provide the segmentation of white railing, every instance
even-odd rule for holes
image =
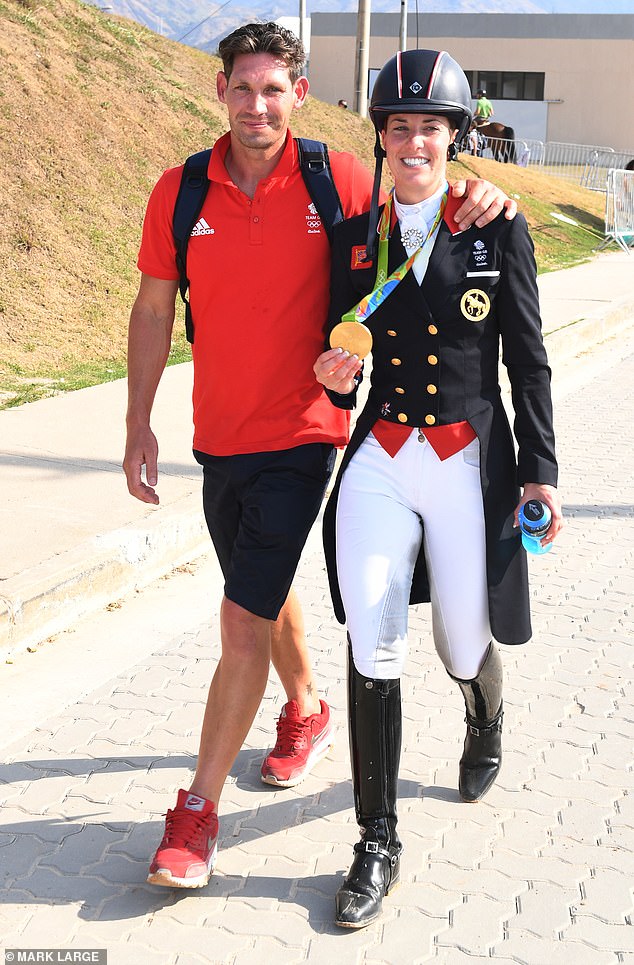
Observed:
[[[596,151],[587,159],[586,166],[580,184],[593,190],[606,191],[606,180],[610,169],[624,169],[627,163],[634,158],[634,153],[624,152],[611,151]]]
[[[605,191],[608,170],[625,166],[630,160],[634,159],[634,149],[630,152],[617,152],[610,147],[595,145],[585,145],[561,142],[545,142],[537,140],[516,138],[512,141],[498,138],[487,138],[478,151],[479,156],[491,158],[502,162],[513,163],[523,166],[538,167],[544,172],[594,190]],[[473,153],[470,149],[467,153]]]
[[[604,246],[612,241],[616,242],[622,249],[630,253],[630,248],[634,243],[634,171],[626,171],[622,169],[610,169],[607,174],[606,183],[605,237]]]

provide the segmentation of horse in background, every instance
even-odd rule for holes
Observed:
[[[478,133],[484,136],[490,143],[488,144],[493,154],[493,158],[497,161],[504,162],[515,163],[516,159],[515,138],[515,132],[512,128],[500,122],[487,122],[480,125],[475,125]]]

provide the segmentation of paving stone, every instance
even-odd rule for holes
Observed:
[[[286,946],[283,942],[267,937],[258,936],[254,940],[251,947],[240,952],[235,957],[231,965],[256,965],[256,963],[269,961],[274,962],[278,965],[293,965],[304,961],[304,951],[293,947]]]
[[[617,769],[610,766],[601,764],[595,759],[594,759],[586,779],[591,779],[603,786],[612,790],[612,799],[617,809],[618,807],[618,802],[626,793],[630,794],[634,792],[634,770]]]
[[[74,938],[78,925],[78,917],[79,907],[77,903],[61,903],[49,904],[39,900],[33,908],[33,914],[19,935],[9,933],[3,936],[4,947],[39,948],[71,947],[74,943]]]
[[[14,881],[18,878],[24,878],[28,875],[38,862],[44,860],[57,850],[57,843],[45,843],[31,835],[21,834],[12,836],[10,844],[4,847],[0,853],[0,882],[3,884]]]
[[[532,881],[529,889],[518,898],[517,921],[520,928],[536,934],[554,938],[568,927],[571,921],[570,906],[579,900],[580,893],[578,888],[562,888],[549,882],[537,881]]]
[[[445,931],[447,924],[422,914],[415,909],[409,909],[407,915],[407,928],[401,917],[391,919],[386,922],[383,931],[380,947],[368,950],[366,954],[366,962],[385,962],[391,965],[401,965],[405,962],[412,961],[412,946],[411,935],[416,934],[416,950],[414,962],[422,962],[431,960],[435,953],[435,943],[438,935]]]
[[[181,957],[179,962],[179,954],[175,951],[165,949],[155,951],[139,943],[129,944],[118,942],[108,945],[109,959],[114,959],[117,965],[155,965],[185,965],[186,960]],[[85,944],[88,948],[99,947],[93,944]],[[88,940],[82,936],[82,945]],[[193,961],[190,956],[189,961]]]
[[[607,834],[601,837],[599,841],[602,847],[613,850],[618,849],[630,853],[634,853],[634,827],[626,823],[627,819],[618,814],[608,822]]]
[[[551,814],[544,815],[523,810],[519,810],[502,818],[502,844],[505,849],[525,854],[533,854],[549,842],[550,832],[556,820]]]
[[[136,768],[126,761],[108,762],[106,767],[90,775],[84,783],[73,788],[71,792],[72,796],[80,796],[94,803],[108,803],[115,797],[125,792],[136,772]]]
[[[503,934],[503,923],[515,912],[515,903],[511,900],[502,901],[494,900],[482,895],[468,895],[460,906],[455,907],[451,913],[450,928],[438,937],[438,944],[442,947],[451,947],[486,956],[491,947],[501,941]]]
[[[60,719],[57,726],[47,733],[41,735],[37,742],[31,746],[36,750],[42,748],[54,756],[56,747],[71,747],[75,753],[82,753],[88,750],[90,744],[94,737],[103,731],[107,730],[108,724],[95,719]]]
[[[74,821],[75,825],[82,825],[87,822],[96,823],[107,818],[111,817],[111,805],[107,803],[99,803],[89,800],[83,795],[72,791],[66,795],[65,800],[57,802],[48,809],[47,815],[50,819],[60,821]]]
[[[558,741],[542,749],[542,757],[550,773],[564,775],[569,778],[575,777],[579,774],[583,774],[587,767],[589,759],[592,755],[590,749],[581,750],[575,746],[562,741]]]
[[[340,962],[344,965],[349,965],[353,963],[370,961],[369,954],[375,949],[381,950],[382,946],[380,939],[381,931],[379,925],[375,924],[359,930],[344,930],[333,925],[329,929],[314,933],[310,937],[308,948],[304,960],[309,965],[321,965],[332,962]]]
[[[609,815],[616,796],[620,796],[622,792],[620,787],[601,784],[593,774],[591,779],[569,779],[553,775],[542,776],[541,785],[544,793],[556,798],[583,806],[585,804],[591,804],[604,808]]]
[[[470,871],[444,863],[437,862],[432,864],[431,871],[433,880],[444,890],[466,896],[481,896],[496,900],[505,901],[512,899],[528,890],[529,884],[524,880],[515,880],[505,872],[492,869],[487,870],[481,867]]]
[[[233,934],[225,928],[215,926],[209,927],[197,927],[181,925],[178,929],[178,950],[181,957],[211,951],[211,961],[220,965],[226,965],[235,955],[251,946],[249,939],[242,935]],[[140,945],[148,947],[152,951],[160,951],[166,948],[174,948],[174,921],[169,914],[154,916],[135,936]]]
[[[534,855],[504,851],[498,848],[492,855],[481,862],[480,867],[482,871],[499,869],[505,876],[525,883],[539,881],[552,883],[565,888],[577,888],[585,878],[589,878],[591,873],[589,868],[580,859],[578,863],[560,860],[550,857],[545,857],[543,852],[538,855]]]
[[[56,867],[63,870],[64,874],[77,875],[90,865],[102,860],[106,848],[120,839],[121,834],[97,824],[87,824],[82,827],[80,832],[66,838],[60,848],[56,850],[54,854],[50,853],[41,857],[39,861],[40,867]]]
[[[604,833],[605,824],[614,812],[605,807],[593,805],[586,801],[571,801],[569,806],[560,812],[561,828],[561,833],[567,836],[584,843],[588,843]]]
[[[3,818],[6,822],[4,826],[6,831],[19,835],[25,835],[33,838],[42,843],[52,842],[58,844],[70,835],[79,833],[83,826],[83,822],[75,822],[51,815],[34,817],[21,810],[4,808],[3,813]],[[41,853],[46,853],[47,849],[42,847]]]
[[[294,893],[294,900],[296,908],[301,914],[305,909],[311,928],[321,931],[325,928],[341,933],[340,929],[334,925],[335,906],[334,897],[343,880],[343,873],[335,878],[329,875],[325,876],[311,876],[297,883]]]
[[[572,910],[574,916],[589,915],[596,916],[606,923],[611,924],[631,924],[632,914],[634,907],[633,903],[634,887],[630,876],[615,871],[611,869],[598,868],[592,876],[584,880],[583,887],[583,896]]]
[[[218,869],[223,875],[230,876],[247,876],[250,874],[262,869],[266,860],[266,856],[259,854],[255,854],[250,850],[237,846],[229,847],[219,848],[218,857]]]
[[[52,777],[38,779],[27,784],[18,798],[15,799],[15,805],[24,811],[35,814],[44,814],[48,811],[59,806],[67,794],[69,785],[69,778],[65,775],[57,775]],[[85,783],[85,779],[75,779],[80,786]]]
[[[596,741],[594,745],[594,752],[601,763],[619,769],[632,766],[634,763],[634,749],[631,741],[623,738],[611,737],[610,740],[601,739]]]
[[[271,914],[270,910],[263,910],[250,908],[244,904],[240,916],[235,916],[231,923],[225,922],[225,927],[235,935],[280,937],[280,932],[276,914]],[[283,937],[285,945],[300,948],[304,947],[307,942],[307,936],[305,916],[296,912],[292,904],[286,903],[284,910],[284,928]]]
[[[493,948],[493,961],[497,961],[499,955],[508,956],[520,965],[569,965],[573,962],[577,965],[616,965],[617,959],[614,953],[601,953],[595,948],[578,941],[563,940],[554,938],[543,939],[525,930],[513,928],[505,941]]]
[[[607,835],[595,842],[583,843],[567,838],[555,838],[545,853],[556,860],[585,863],[588,868],[610,868],[634,875],[634,852],[618,846],[618,837],[615,843],[611,842],[612,835]]]
[[[598,917],[582,915],[575,917],[574,921],[566,931],[565,938],[577,942],[585,942],[598,950],[611,952],[615,954],[634,953],[634,927],[630,924],[611,924],[603,922]]]
[[[15,886],[19,889],[28,890],[38,902],[73,903],[80,903],[95,909],[102,901],[121,891],[121,885],[85,875],[77,876],[66,874],[62,871],[57,872],[47,868],[38,868],[29,874],[15,880]]]
[[[160,888],[144,884],[138,887],[128,887],[105,899],[99,909],[99,913],[91,923],[91,929],[104,930],[106,935],[111,933],[124,935],[129,932],[133,932],[137,938],[146,927],[148,920],[152,921],[156,915],[169,912],[179,899],[180,893],[176,889]]]
[[[46,776],[46,772],[49,770],[48,766],[40,765],[30,762],[21,760],[13,761],[9,761],[0,765],[0,801],[4,800],[5,794],[11,789],[10,785],[20,785],[20,791],[24,782],[29,782]]]

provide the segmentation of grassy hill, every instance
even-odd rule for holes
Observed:
[[[141,26],[73,0],[0,0],[0,185],[3,209],[0,225],[0,405],[13,405],[61,390],[74,388],[124,375],[127,318],[138,282],[136,256],[146,198],[160,173],[211,142],[226,129],[224,108],[216,102],[214,79],[220,61],[197,50],[167,40]],[[602,229],[603,197],[532,171],[463,156],[453,167],[452,177],[483,175],[517,197],[531,227],[541,271],[589,257]],[[294,119],[294,134],[322,137],[334,148],[354,152],[371,167],[373,138],[370,122],[311,98]],[[172,354],[174,361],[188,356],[181,326],[177,325]],[[586,226],[578,229],[551,218],[555,209]]]

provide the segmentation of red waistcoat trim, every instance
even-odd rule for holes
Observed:
[[[444,460],[465,448],[476,437],[476,433],[467,421],[463,421],[456,423],[433,427],[425,427],[420,430],[441,460]],[[372,433],[385,451],[393,458],[402,447],[413,430],[411,427],[378,419],[372,429]]]

